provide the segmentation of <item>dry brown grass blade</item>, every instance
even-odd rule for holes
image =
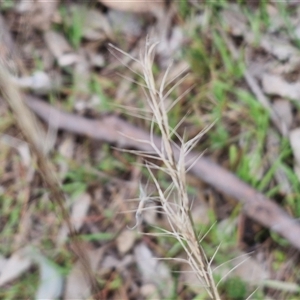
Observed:
[[[156,144],[153,139],[153,130],[151,129],[150,143],[154,151],[163,163],[164,167],[155,164],[152,166],[147,163],[147,167],[159,195],[158,199],[171,227],[170,235],[177,239],[186,253],[188,258],[188,262],[201,282],[203,283],[208,294],[211,299],[219,300],[220,298],[207,257],[196,232],[191,212],[186,182],[186,162],[187,156],[196,141],[198,141],[203,134],[202,132],[192,139],[186,142],[179,136],[181,143],[180,148],[175,147],[171,138],[174,133],[174,129],[170,128],[168,110],[165,101],[167,93],[165,90],[165,84],[169,69],[169,67],[165,73],[159,89],[153,74],[153,64],[155,49],[155,44],[146,43],[145,55],[142,54],[139,62],[142,67],[144,80],[147,87],[145,94],[148,106],[150,107],[153,120],[152,125],[157,124],[162,137],[160,146]],[[167,174],[171,181],[171,189],[163,189],[160,182],[153,173],[152,169],[159,169]],[[176,160],[175,150],[179,155]],[[168,197],[170,191],[173,197]]]
[[[195,176],[209,184],[218,190],[234,198],[243,204],[242,208],[245,214],[249,217],[284,237],[295,247],[300,250],[300,225],[293,219],[274,202],[269,199],[238,178],[233,174],[204,156],[199,157],[199,153],[191,151],[187,156],[186,160],[194,163],[190,170]],[[64,112],[58,109],[52,107],[48,104],[42,101],[32,97],[28,97],[26,102],[34,112],[50,125],[54,123],[49,119],[56,119],[56,127],[77,134],[89,136],[91,138],[117,144],[119,147],[140,149],[139,150],[153,153],[153,149],[150,143],[141,143],[141,140],[150,140],[150,134],[115,116],[104,117],[102,120],[92,120]],[[161,138],[154,136],[151,138],[156,145],[161,145]],[[179,159],[179,152],[176,148],[174,151],[176,159]]]
[[[60,183],[57,179],[51,163],[45,154],[44,148],[45,136],[41,130],[41,126],[38,126],[38,123],[35,117],[28,108],[24,102],[17,86],[13,82],[9,73],[0,61],[0,91],[1,93],[13,112],[17,125],[23,134],[37,158],[38,170],[51,194],[50,198],[59,209],[59,215],[67,225],[69,230],[71,241],[71,246],[73,251],[79,259],[84,267],[86,278],[96,292],[97,291],[95,278],[91,270],[84,250],[75,230],[70,221],[70,217],[68,212],[64,205],[66,201],[65,197],[60,187]]]

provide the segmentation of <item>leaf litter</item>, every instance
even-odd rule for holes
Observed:
[[[157,62],[160,69],[168,65],[171,58],[176,58],[170,73],[175,74],[189,66],[186,60],[181,59],[186,46],[190,46],[195,39],[186,34],[193,25],[203,40],[209,40],[210,31],[206,31],[215,13],[211,7],[193,3],[199,20],[183,20],[176,10],[167,14],[168,6],[159,1],[152,4],[140,1],[139,5],[127,4],[118,5],[103,1],[85,9],[85,19],[81,32],[76,33],[75,14],[85,6],[71,3],[72,9],[67,8],[67,21],[61,13],[65,8],[59,0],[50,3],[21,1],[8,8],[1,8],[0,18],[13,38],[18,59],[11,60],[14,51],[4,49],[10,42],[1,43],[0,53],[16,75],[16,82],[28,93],[35,93],[57,105],[90,118],[103,117],[104,106],[113,102],[140,107],[139,99],[144,96],[125,80],[116,77],[114,71],[121,68],[121,63],[106,52],[106,42],[119,41],[123,48],[137,58],[144,38],[149,32],[154,33],[156,40],[160,40]],[[103,141],[92,141],[73,134],[69,138],[59,131],[49,150],[49,154],[54,161],[58,152],[66,159],[56,164],[62,184],[67,186],[73,179],[75,192],[80,194],[69,207],[72,223],[83,238],[89,241],[86,245],[89,258],[93,261],[91,267],[100,280],[104,278],[105,282],[102,286],[102,300],[122,295],[134,299],[141,297],[163,298],[172,295],[175,281],[169,265],[154,258],[165,255],[173,244],[168,241],[161,242],[154,238],[142,239],[133,231],[129,231],[125,228],[134,224],[134,214],[120,214],[116,202],[125,210],[137,208],[135,203],[128,204],[124,199],[135,197],[134,189],[128,193],[124,192],[124,186],[130,187],[136,179],[128,162],[133,160],[127,157],[115,167],[116,158],[111,150],[107,150]],[[21,216],[11,211],[21,203],[21,181],[25,178],[28,183],[31,221],[26,232],[18,231],[24,237],[19,237],[18,250],[8,247],[14,243],[3,235],[1,252],[6,253],[2,258],[0,280],[2,285],[12,285],[26,275],[26,271],[33,273],[32,265],[39,265],[39,284],[36,288],[36,298],[46,296],[54,299],[60,296],[64,289],[65,299],[91,297],[93,289],[85,282],[81,263],[74,258],[62,258],[66,254],[63,250],[69,246],[68,233],[48,206],[48,195],[33,167],[28,145],[5,140],[10,147],[18,150],[22,166],[18,162],[12,150],[3,150],[1,158],[6,164],[1,171],[4,175],[1,182],[6,197],[15,199],[10,212],[3,208],[3,216],[6,221]],[[251,73],[263,93],[268,94],[270,107],[276,112],[278,120],[285,124],[294,156],[295,173],[299,175],[297,118],[293,101],[299,101],[299,81],[296,73],[299,65],[299,54],[293,38],[280,32],[286,25],[278,7],[273,3],[269,3],[266,12],[273,16],[267,29],[257,42],[248,17],[237,5],[229,4],[227,9],[220,9],[225,29],[237,45],[241,39],[246,50],[252,51],[248,67],[255,63],[260,64],[259,71]],[[231,198],[227,204],[222,203],[223,197],[203,184],[204,192],[200,192],[203,205],[196,204],[193,213],[198,215],[200,224],[209,225],[211,208],[218,213],[218,206],[225,210],[220,215],[224,216],[232,205]],[[281,146],[277,133],[270,131],[268,135],[269,143],[265,150],[268,163],[261,165],[259,172],[252,167],[253,176],[261,180],[270,165],[276,164],[281,153]],[[251,268],[257,265],[255,283],[268,277],[260,264],[252,256],[245,263],[243,272],[236,275],[248,282]],[[280,198],[293,192],[285,166],[276,169],[274,181],[282,183]],[[153,209],[145,212],[141,228],[148,230],[152,225],[166,223],[165,217]],[[108,175],[117,177],[120,181],[113,184],[99,178],[81,169],[105,170],[105,164],[111,167]],[[46,254],[35,260],[27,256],[22,245],[36,243]],[[0,124],[5,135],[20,138],[19,133],[9,120]],[[126,118],[135,126],[143,128],[148,126],[142,121],[137,121],[118,111],[122,118]],[[227,167],[226,152],[219,151],[213,156]],[[240,146],[241,151],[247,151],[250,156],[257,143],[253,140],[249,149],[247,142]],[[192,91],[178,103],[183,110],[189,96],[198,97]],[[111,142],[111,125],[116,119],[111,118],[112,123],[106,123],[107,140]],[[115,240],[107,242],[103,235],[119,232]],[[209,106],[205,99],[202,104],[194,106],[204,113]],[[184,289],[184,284],[180,283],[182,300],[192,295]],[[67,264],[69,272],[58,272],[56,265]],[[297,33],[297,12],[291,18],[291,23]],[[273,275],[283,282],[286,278],[271,268]],[[95,89],[95,76],[101,83],[102,93]],[[118,286],[115,268],[120,275],[124,285]],[[138,81],[130,72],[121,70],[123,75]],[[269,238],[255,245],[265,245],[274,242]],[[276,289],[273,285],[265,294],[273,295]],[[107,97],[105,104],[99,100],[99,94]],[[101,274],[101,263],[106,267],[107,273]],[[194,130],[188,118],[184,125]],[[241,131],[246,132],[247,128],[235,124]],[[193,75],[186,80],[198,82]],[[129,63],[132,69],[139,71],[136,65]],[[295,279],[292,271],[288,270],[291,280]],[[63,236],[62,243],[57,244],[59,236]],[[22,27],[22,17],[28,23]],[[107,162],[103,163],[103,157],[110,157]],[[57,96],[53,102],[51,91]],[[103,245],[108,246],[104,256]],[[1,40],[5,30],[1,27]],[[113,99],[118,90],[118,100]],[[30,177],[23,177],[24,170]],[[12,187],[13,177],[17,183]],[[108,154],[100,157],[99,152]],[[123,139],[119,145],[126,145]],[[197,178],[195,186],[200,185]],[[52,83],[58,78],[57,85]]]
[[[33,262],[32,258],[30,257],[29,250],[28,248],[24,248],[15,252],[7,259],[2,258],[1,264],[0,279],[0,286],[2,286],[11,281],[16,279],[17,278],[30,268]]]

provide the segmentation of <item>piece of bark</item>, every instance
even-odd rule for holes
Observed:
[[[244,213],[249,217],[279,234],[289,241],[293,246],[300,250],[300,225],[274,202],[269,199],[238,178],[233,174],[204,156],[199,157],[199,153],[191,152],[186,156],[187,168],[193,164],[190,170],[195,176],[209,184],[218,190],[234,198],[238,201],[243,204],[242,208]],[[115,144],[123,148],[133,148],[144,151],[153,152],[152,146],[148,143],[142,143],[141,140],[150,140],[150,134],[113,115],[104,117],[100,120],[92,120],[64,112],[52,107],[48,104],[29,95],[26,99],[28,106],[42,119],[56,128],[69,131],[76,134],[85,135],[91,138],[104,141]],[[161,144],[161,139],[155,135],[152,140],[159,148]],[[177,148],[174,148],[175,157],[179,158],[179,152]]]
[[[47,46],[50,51],[56,59],[60,67],[65,67],[73,64],[77,62],[78,60],[78,56],[73,50],[71,46],[65,38],[64,36],[57,32],[53,31],[48,31],[44,33],[44,39]]]
[[[135,1],[119,1],[103,0],[99,0],[99,2],[100,2],[111,9],[114,9],[122,11],[126,11],[134,13],[147,13],[152,14],[156,17],[159,18],[163,17],[165,2],[164,0],[152,1],[141,0]]]

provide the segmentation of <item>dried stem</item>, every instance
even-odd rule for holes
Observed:
[[[156,186],[159,196],[159,200],[172,229],[171,235],[175,237],[180,243],[186,252],[188,257],[188,262],[207,291],[211,299],[220,299],[212,274],[211,268],[197,235],[191,214],[186,183],[186,164],[185,160],[187,155],[202,136],[203,132],[199,133],[196,137],[191,140],[186,142],[178,135],[174,129],[170,128],[168,120],[168,112],[170,108],[166,107],[165,102],[167,93],[165,94],[165,86],[169,68],[163,79],[159,89],[156,86],[155,80],[152,71],[154,52],[156,44],[151,45],[146,45],[146,50],[139,62],[142,65],[143,75],[147,88],[145,91],[148,105],[152,113],[152,122],[150,139],[152,147],[159,158],[165,166],[164,168],[148,163],[147,167]],[[152,170],[157,168],[161,169],[170,176],[172,184],[167,190],[163,191],[161,186],[154,174]],[[154,139],[153,130],[153,124],[157,124],[162,136],[162,141],[160,147]],[[175,152],[176,145],[171,141],[174,134],[180,139],[181,143],[179,154]]]
[[[152,67],[155,45],[155,43],[146,49],[146,53],[141,59],[144,78],[148,89],[147,100],[153,114],[153,122],[157,124],[161,132],[162,138],[161,150],[153,143],[152,145],[155,151],[164,163],[166,172],[170,176],[172,181],[173,198],[177,206],[170,205],[171,198],[166,196],[166,194],[162,191],[161,186],[151,170],[150,166],[148,167],[160,196],[160,200],[163,208],[167,215],[170,224],[173,230],[173,234],[178,240],[184,248],[188,256],[188,260],[191,267],[195,270],[198,277],[204,283],[208,293],[212,299],[220,299],[212,274],[211,270],[204,251],[199,242],[191,214],[186,184],[186,170],[185,159],[186,155],[194,144],[200,139],[202,133],[198,134],[193,140],[186,142],[181,138],[182,143],[179,158],[180,159],[176,160],[171,139],[173,132],[169,125],[167,112],[168,110],[165,105],[165,97],[164,92],[166,79],[168,74],[167,70],[160,87],[158,91],[156,87],[152,71]]]

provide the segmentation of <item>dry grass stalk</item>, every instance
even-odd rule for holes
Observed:
[[[165,87],[171,83],[166,83],[169,69],[166,72],[159,89],[156,86],[152,70],[154,54],[156,44],[151,45],[146,45],[145,55],[141,55],[140,63],[143,71],[143,77],[146,84],[145,93],[152,115],[152,122],[150,140],[143,142],[150,143],[156,155],[163,163],[165,167],[161,167],[152,163],[147,163],[147,167],[156,186],[159,196],[158,198],[171,226],[172,232],[168,233],[175,237],[181,244],[188,256],[187,262],[188,262],[207,291],[211,299],[220,299],[212,274],[211,266],[200,243],[199,239],[194,227],[187,191],[186,180],[186,160],[187,155],[202,136],[204,132],[200,132],[197,136],[187,142],[177,134],[176,129],[170,128],[168,120],[168,112],[174,105],[166,107],[165,100],[176,85],[176,84],[165,93]],[[172,182],[167,190],[163,190],[152,169],[160,169],[170,176]],[[162,135],[162,142],[160,148],[154,140],[153,127],[156,123]],[[145,205],[140,205],[136,214],[138,222]],[[181,142],[181,147],[175,144],[171,139],[174,134]],[[144,157],[150,157],[153,155],[148,153]],[[124,52],[112,46],[114,48],[126,55]],[[141,201],[145,202],[145,196]],[[179,157],[176,148],[179,150]]]
[[[45,153],[45,136],[40,129],[36,119],[25,104],[18,88],[14,83],[11,76],[0,60],[0,91],[6,101],[12,110],[17,124],[19,128],[22,132],[37,158],[38,170],[50,192],[50,198],[58,209],[59,211],[59,215],[67,225],[71,240],[71,246],[73,251],[82,263],[86,278],[96,292],[97,291],[95,278],[89,264],[88,259],[76,231],[71,223],[69,214],[67,210],[64,206],[66,199],[61,189],[60,184],[53,169],[52,165]]]

